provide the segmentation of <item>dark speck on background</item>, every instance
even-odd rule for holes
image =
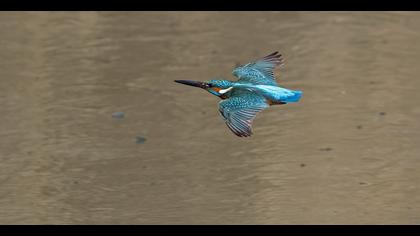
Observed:
[[[358,129],[362,129],[364,127],[362,125],[358,125],[356,128]]]
[[[330,151],[333,149],[329,147],[325,147],[327,148],[321,148],[318,150],[323,151]]]
[[[307,165],[303,163],[299,165],[301,166],[299,167],[305,167]]]
[[[121,119],[124,118],[125,114],[122,112],[114,112],[113,114],[112,112],[112,117],[117,119]]]
[[[379,112],[379,115],[383,116],[386,115],[386,112]]]
[[[146,140],[146,138],[139,136],[136,137],[136,142],[137,144],[141,144],[145,142]]]

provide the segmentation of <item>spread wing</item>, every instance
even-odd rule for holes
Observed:
[[[252,122],[255,117],[257,113],[270,106],[266,103],[266,99],[262,96],[252,92],[245,90],[239,89],[235,89],[232,91],[232,95],[229,99],[223,100],[219,103],[219,111],[225,122],[230,130],[236,135],[240,137],[247,137],[252,135]]]
[[[281,54],[278,54],[278,52],[274,52],[254,62],[249,63],[243,66],[240,66],[234,69],[233,72],[234,75],[240,79],[237,81],[246,82],[257,84],[270,85],[277,85],[276,80],[274,76],[273,70],[274,70],[276,66],[280,66],[284,64],[284,60]]]

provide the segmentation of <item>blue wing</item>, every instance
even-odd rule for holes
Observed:
[[[254,62],[249,63],[243,66],[239,66],[233,70],[233,75],[239,78],[238,82],[243,82],[257,84],[268,85],[272,85],[277,86],[277,83],[275,79],[273,71],[276,66],[280,66],[284,64],[284,60],[281,54],[278,54],[278,52],[275,52],[262,58]]]
[[[262,96],[245,90],[234,89],[232,95],[229,99],[223,100],[219,103],[219,111],[225,122],[230,130],[235,134],[240,137],[247,137],[252,135],[252,122],[255,117],[257,113],[270,106],[266,103],[266,99]]]

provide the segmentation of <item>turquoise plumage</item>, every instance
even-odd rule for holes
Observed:
[[[239,79],[235,82],[226,80],[211,80],[206,82],[202,82],[185,80],[176,80],[175,82],[202,88],[223,100],[219,102],[219,111],[229,129],[236,135],[240,137],[247,137],[252,135],[252,123],[257,113],[272,105],[280,105],[292,102],[298,102],[302,95],[301,91],[287,89],[279,86],[275,78],[273,70],[276,66],[280,66],[284,64],[284,60],[277,51],[254,62],[249,63],[245,65],[236,67],[232,73]]]
[[[276,54],[279,52],[275,52],[261,59],[254,62],[249,63],[243,66],[239,66],[233,70],[232,74],[240,79],[236,82],[243,83],[248,83],[266,85],[278,86],[273,73],[275,66],[280,66],[284,64],[284,61],[281,55]]]
[[[264,109],[269,107],[264,97],[256,93],[244,90],[237,90],[229,99],[223,100],[219,103],[219,111],[225,121],[230,130],[238,136],[243,137],[248,136],[252,134],[251,125],[252,127],[252,121],[258,112],[262,111]]]

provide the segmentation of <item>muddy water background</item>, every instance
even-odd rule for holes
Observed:
[[[0,14],[0,137],[0,223],[5,224],[420,224],[420,91],[420,13],[401,12],[111,12],[4,12]],[[282,86],[305,91],[300,103],[264,110],[254,121],[254,136],[247,139],[236,138],[225,126],[217,111],[217,99],[204,91],[173,83],[175,79],[207,80],[222,76],[232,80],[231,71],[234,66],[275,51],[281,51],[288,62],[279,75]],[[125,118],[118,120],[110,115],[117,111],[125,112]],[[145,143],[136,143],[136,136],[147,138]]]

